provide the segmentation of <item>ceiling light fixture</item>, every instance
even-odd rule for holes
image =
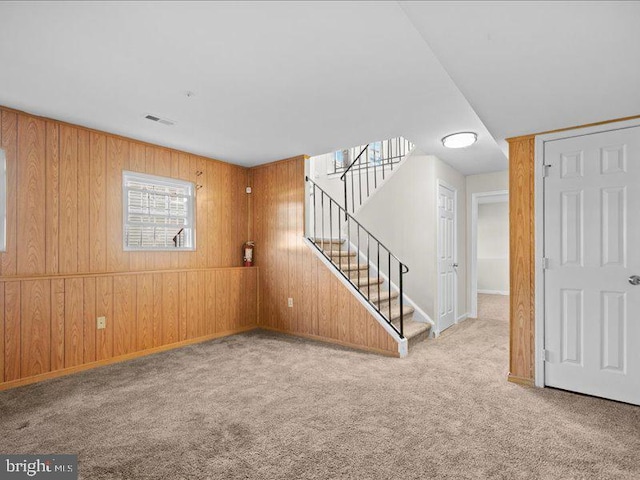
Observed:
[[[448,148],[464,148],[469,146],[473,144],[477,141],[477,134],[473,132],[460,132],[445,136],[442,140],[443,145]]]

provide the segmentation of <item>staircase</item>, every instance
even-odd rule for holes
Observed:
[[[425,339],[430,335],[431,324],[417,321],[413,318],[415,309],[411,306],[407,305],[403,293],[403,277],[410,270],[375,237],[369,232],[344,208],[316,184],[307,177],[306,181],[311,195],[312,231],[308,239],[330,263],[357,291],[360,296],[373,307],[380,320],[385,322],[402,338],[407,338],[408,348]]]

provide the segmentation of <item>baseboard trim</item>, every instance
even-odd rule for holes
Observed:
[[[477,290],[477,293],[479,294],[483,294],[502,295],[507,296],[509,295],[509,291],[493,290]]]
[[[54,371],[23,378],[3,383],[0,383],[0,391],[6,390],[68,375],[125,361],[131,360],[149,355],[179,348],[186,346],[241,333],[256,329],[256,325],[248,326],[187,340],[152,348],[123,355]]]
[[[283,330],[268,326],[261,325],[256,328],[291,336],[298,337],[323,343],[333,344],[348,348],[382,355],[390,357],[399,358],[401,353],[397,352],[393,352],[372,347],[354,344],[331,338],[316,335]]]
[[[516,376],[510,373],[509,372],[507,379],[509,382],[524,386],[530,387],[534,387],[534,381],[533,379]]]

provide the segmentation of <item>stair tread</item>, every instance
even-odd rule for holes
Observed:
[[[370,267],[364,262],[359,264],[356,262],[346,260],[342,262],[337,261],[333,260],[334,265],[340,268],[344,271],[366,270]]]
[[[409,340],[418,336],[426,332],[429,332],[431,328],[431,324],[422,322],[418,322],[410,319],[408,320],[405,318],[403,329],[404,336]],[[395,321],[394,324],[399,330],[399,321],[396,325]]]
[[[326,255],[334,257],[332,256],[339,257],[337,256],[348,257],[355,257],[356,253],[351,251],[333,250],[323,250]]]
[[[380,309],[383,314],[388,317],[393,321],[399,320],[400,316],[400,305],[391,305],[391,315],[389,315],[389,307],[383,304],[382,308]],[[403,305],[403,314],[406,321],[408,316],[414,313],[415,309],[411,306]]]
[[[374,303],[388,301],[390,296],[392,301],[400,296],[398,291],[393,291],[389,292],[387,289],[381,288],[379,293],[377,287],[373,287],[369,293],[368,291],[368,297],[370,301]]]
[[[360,287],[368,285],[376,285],[383,282],[382,277],[374,276],[361,276],[350,279]],[[367,290],[360,288],[365,292]]]
[[[340,244],[344,244],[345,240],[340,238],[331,238],[325,237],[327,238],[317,237],[312,237],[309,239],[315,243],[329,243]]]

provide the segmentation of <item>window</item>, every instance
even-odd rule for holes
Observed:
[[[6,158],[4,150],[0,149],[0,252],[6,251],[6,215],[7,193],[6,168]]]
[[[140,250],[195,250],[195,217],[194,212],[195,192],[194,183],[175,179],[125,171],[123,175],[123,245],[125,251]]]
[[[348,167],[349,163],[349,152],[348,148],[343,150],[335,151],[334,154],[334,172],[344,168]]]
[[[373,142],[369,144],[368,149],[368,161],[370,165],[379,165],[382,161],[382,140],[377,142]]]

